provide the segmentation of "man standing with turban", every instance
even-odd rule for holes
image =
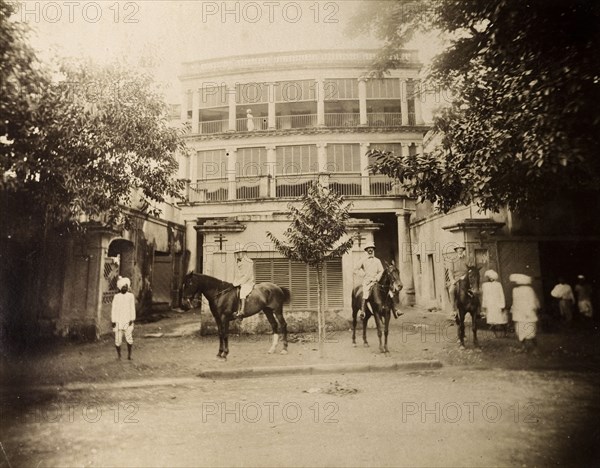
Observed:
[[[125,335],[125,339],[127,343],[128,351],[128,359],[131,360],[133,338],[132,334],[133,330],[133,324],[136,317],[135,304],[135,299],[133,294],[129,292],[130,282],[129,278],[119,277],[117,284],[117,288],[121,291],[114,296],[112,304],[111,318],[113,329],[115,333],[115,344],[119,360],[121,357],[121,346],[123,332]]]

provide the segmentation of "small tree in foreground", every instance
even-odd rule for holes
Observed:
[[[346,227],[345,223],[349,217],[351,204],[345,205],[342,196],[318,183],[312,183],[307,192],[301,199],[301,206],[297,207],[291,204],[289,206],[293,220],[288,228],[284,233],[287,242],[277,239],[271,232],[267,232],[268,238],[273,241],[276,249],[289,259],[301,261],[316,269],[317,274],[318,326],[319,357],[323,357],[323,347],[325,327],[325,323],[321,300],[323,280],[322,276],[324,264],[328,259],[340,257],[352,248],[353,240],[349,239],[336,246],[340,240],[346,233]]]

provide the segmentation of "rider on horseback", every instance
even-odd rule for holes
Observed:
[[[245,303],[247,297],[253,289],[255,283],[254,268],[254,263],[247,255],[247,251],[244,249],[239,249],[234,252],[234,256],[236,260],[234,279],[233,282],[233,286],[240,287],[240,301],[239,310],[234,314],[233,319],[243,319],[244,315]]]
[[[466,275],[468,269],[468,265],[465,247],[460,245],[455,247],[456,257],[448,262],[447,270],[449,274],[448,283],[447,281],[448,294],[452,304],[454,317],[458,313],[457,302],[457,284],[460,279]]]
[[[374,256],[375,248],[374,244],[368,244],[364,249],[367,253],[367,257],[363,259],[356,269],[356,271],[362,269],[364,273],[363,282],[362,281],[363,294],[360,317],[361,320],[364,319],[366,312],[366,305],[372,289],[375,284],[380,280],[384,272],[383,266],[380,260]]]

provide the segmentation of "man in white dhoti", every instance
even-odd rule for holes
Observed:
[[[550,294],[559,301],[559,308],[561,316],[566,323],[571,323],[573,316],[573,311],[575,302],[575,298],[571,286],[565,282],[564,278],[559,278],[558,283],[552,290]]]
[[[515,325],[515,330],[519,341],[523,344],[523,348],[528,351],[531,348],[536,346],[537,323],[538,319],[537,312],[540,307],[538,299],[531,285],[533,280],[530,276],[522,274],[511,274],[509,280],[515,284],[512,294],[513,300],[511,311]]]
[[[492,330],[495,330],[496,326],[500,326],[506,330],[506,326],[508,322],[508,318],[505,312],[505,298],[502,285],[498,280],[498,274],[493,270],[488,270],[483,274],[489,281],[482,283],[482,311],[486,317],[487,323],[491,326]]]
[[[358,265],[355,270],[356,273],[362,270],[364,274],[362,284],[363,296],[361,310],[359,317],[361,320],[364,319],[366,312],[366,307],[367,301],[370,296],[372,289],[381,278],[384,272],[383,266],[380,260],[374,255],[375,251],[375,247],[374,244],[368,244],[364,249],[367,255]]]
[[[132,334],[136,317],[135,302],[135,298],[133,294],[128,291],[131,283],[129,279],[124,277],[119,277],[117,284],[117,288],[121,291],[113,297],[111,316],[111,320],[115,336],[115,346],[117,351],[118,359],[121,359],[121,349],[122,337],[124,333],[128,349],[128,359],[131,360],[133,338]]]

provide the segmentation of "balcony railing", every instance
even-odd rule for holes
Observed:
[[[270,176],[265,176],[258,175],[254,176],[239,177],[236,181],[236,199],[251,199],[266,198],[270,196],[269,184]]]
[[[318,180],[324,185],[344,196],[403,196],[407,193],[394,179],[384,175],[375,175],[363,176],[357,173],[341,173],[315,174],[299,174],[279,175],[275,176],[274,194],[271,176],[254,176],[238,177],[235,182],[235,200],[246,200],[272,198],[296,198],[306,194],[310,183]],[[223,202],[229,200],[229,181],[225,179],[212,179],[190,184],[189,203],[208,203]]]
[[[202,134],[209,134],[220,133],[225,132],[229,130],[229,125],[228,120],[216,120],[214,121],[205,121],[199,123],[199,132]]]
[[[333,173],[328,176],[328,187],[340,194],[346,196],[358,196],[362,194],[362,183],[363,177],[359,174],[337,174]]]
[[[275,195],[278,198],[282,198],[299,197],[306,194],[311,182],[318,180],[318,174],[305,174],[301,175],[278,175],[275,180],[276,184]]]
[[[258,130],[266,130],[268,127],[268,117],[252,117],[252,124],[248,123],[248,118],[242,118],[236,119],[236,131],[241,132],[251,131]],[[252,125],[253,123],[253,129]]]
[[[391,195],[404,195],[405,191],[401,187],[398,182],[394,179],[388,176],[382,175],[368,175],[369,187],[369,191],[370,195],[374,196]]]
[[[310,128],[317,127],[318,118],[316,114],[303,114],[301,115],[284,115],[276,116],[276,129],[282,129]],[[326,113],[324,116],[324,122],[326,127],[357,127],[360,123],[360,115],[357,113]],[[373,127],[398,127],[402,126],[402,113],[367,113],[367,125]],[[217,120],[209,121],[199,122],[199,134],[210,134],[221,133],[229,131],[229,120]],[[264,116],[253,118],[252,122],[254,126],[253,130],[268,130],[268,118]],[[236,132],[245,132],[249,131],[247,118],[236,119]],[[412,126],[416,125],[416,119],[414,111],[407,114],[408,124]]]
[[[217,202],[226,201],[228,198],[228,181],[225,179],[214,179],[212,180],[205,180],[194,184],[190,184],[189,197],[189,203],[208,202]]]
[[[369,126],[382,126],[401,126],[402,122],[401,113],[368,113],[367,116]]]
[[[329,127],[355,127],[359,125],[360,121],[360,114],[356,113],[326,113],[324,117],[325,117],[325,125]]]
[[[305,128],[310,127],[317,127],[317,114],[304,114],[302,115],[285,115],[276,117],[276,125],[277,129]]]

